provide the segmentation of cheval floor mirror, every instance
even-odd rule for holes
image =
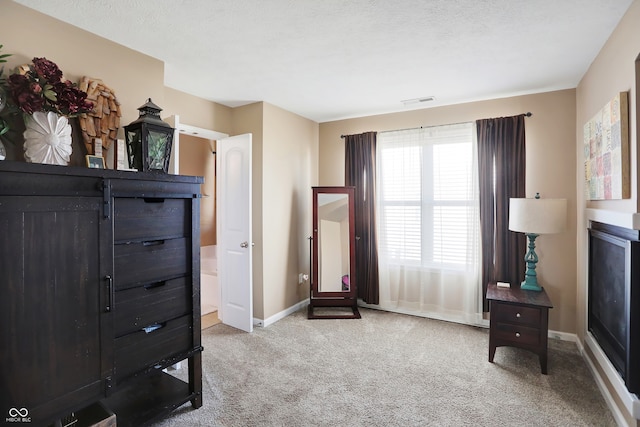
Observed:
[[[355,226],[354,187],[313,187],[313,234],[310,240],[312,268],[308,319],[357,319],[361,318],[357,305],[357,300],[355,252]]]

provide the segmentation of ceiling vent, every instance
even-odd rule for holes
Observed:
[[[410,105],[428,102],[434,101],[436,97],[432,96],[425,96],[425,97],[403,100],[401,101],[405,106]]]
[[[424,102],[428,102],[435,101],[436,97],[434,96],[423,96],[419,98],[407,99],[403,100],[405,101],[401,101],[404,105],[408,105],[419,104]]]

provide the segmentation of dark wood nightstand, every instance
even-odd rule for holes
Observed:
[[[540,362],[542,374],[547,374],[548,314],[549,308],[553,308],[552,304],[544,289],[540,292],[525,290],[521,290],[519,286],[508,288],[497,287],[495,283],[490,283],[487,290],[486,297],[490,304],[490,327],[489,350],[489,362],[493,363],[496,347],[503,346],[510,346],[525,349],[538,354]]]

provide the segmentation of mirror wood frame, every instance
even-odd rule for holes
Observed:
[[[355,254],[356,237],[355,232],[355,188],[348,186],[340,187],[312,187],[313,193],[313,222],[311,242],[311,270],[310,303],[308,309],[308,319],[356,319],[361,318],[357,305],[357,280]],[[349,250],[349,281],[348,290],[336,291],[322,291],[322,287],[320,270],[321,264],[320,255],[320,234],[319,197],[326,194],[336,196],[347,195],[348,234]],[[321,314],[314,309],[322,307]],[[351,311],[339,310],[345,308]]]

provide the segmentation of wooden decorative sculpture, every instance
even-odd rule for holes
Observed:
[[[116,164],[117,158],[117,134],[120,122],[121,113],[120,104],[117,100],[115,93],[100,80],[85,76],[80,81],[79,88],[87,93],[87,99],[95,104],[92,112],[79,115],[79,122],[82,133],[83,141],[87,150],[87,154],[94,155],[94,140],[99,139],[102,141],[103,151],[104,158],[112,144],[115,148],[114,155],[114,164]]]

